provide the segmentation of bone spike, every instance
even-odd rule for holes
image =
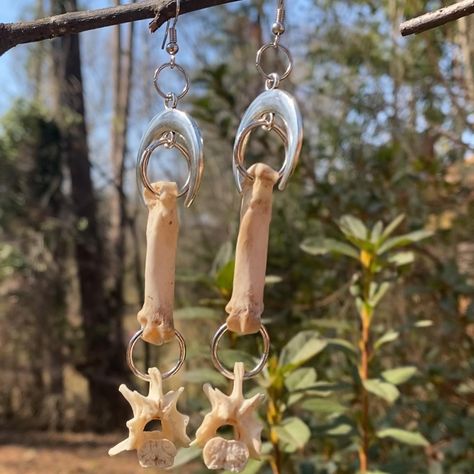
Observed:
[[[237,241],[233,289],[232,296],[225,309],[228,314],[227,323],[229,330],[242,334],[251,334],[259,331],[261,324],[261,316],[264,307],[263,302],[270,222],[271,221],[273,188],[279,177],[278,173],[265,164],[259,163],[249,168],[248,172],[253,176],[253,180],[247,179],[244,183],[240,227]]]
[[[174,299],[175,265],[179,226],[177,210],[177,185],[173,182],[158,182],[151,185],[159,193],[159,197],[145,189],[144,193],[145,201],[149,210],[146,233],[147,239],[145,270],[145,286],[144,305],[138,313],[137,318],[143,329],[142,338],[149,343],[160,345],[173,339],[174,335],[173,313]]]

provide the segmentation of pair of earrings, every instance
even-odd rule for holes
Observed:
[[[185,71],[174,59],[178,49],[176,26],[180,0],[176,0],[176,16],[172,25],[168,22],[165,41],[170,60],[155,71],[154,86],[165,101],[165,110],[152,119],[139,147],[138,168],[149,213],[147,224],[147,249],[145,267],[145,302],[137,317],[142,327],[130,340],[127,350],[127,362],[133,373],[150,384],[148,396],[144,396],[121,385],[119,390],[130,404],[134,415],[127,423],[130,436],[109,450],[111,456],[126,450],[136,450],[140,464],[144,467],[170,468],[179,448],[196,445],[202,448],[204,461],[208,469],[224,469],[236,472],[243,470],[249,458],[259,459],[260,454],[262,425],[255,413],[264,396],[259,394],[245,400],[243,393],[243,381],[259,374],[266,364],[270,348],[270,338],[261,321],[273,189],[276,184],[283,191],[297,163],[302,143],[302,120],[297,104],[292,96],[278,89],[280,83],[293,70],[290,52],[280,44],[280,37],[284,32],[284,1],[279,0],[276,19],[272,29],[274,40],[259,49],[256,59],[256,67],[266,80],[265,91],[254,100],[243,116],[235,139],[232,164],[235,181],[242,198],[241,220],[237,242],[232,296],[226,307],[227,321],[216,331],[211,344],[211,356],[216,369],[235,383],[229,396],[205,383],[204,391],[212,406],[198,430],[192,444],[185,430],[190,418],[177,410],[177,401],[184,388],[164,394],[162,380],[176,374],[183,364],[186,356],[186,345],[183,336],[174,328],[173,315],[175,262],[179,228],[176,198],[184,196],[187,208],[191,205],[198,190],[203,170],[203,141],[198,127],[190,116],[176,108],[179,100],[189,91],[189,81]],[[243,335],[260,332],[263,338],[263,353],[256,367],[246,373],[243,362],[236,362],[233,372],[224,367],[218,356],[218,343],[227,330]],[[259,162],[246,170],[244,164],[245,149],[251,132],[259,127],[277,132],[285,146],[285,161],[278,172]],[[161,146],[177,149],[188,160],[189,178],[180,190],[174,182],[151,183],[146,174],[152,151]],[[150,368],[147,375],[137,369],[133,361],[133,349],[139,339],[159,346],[177,337],[181,355],[172,370],[162,373],[156,368]],[[261,63],[263,54],[270,48],[284,52],[289,62],[284,74],[264,72]],[[167,68],[178,71],[184,76],[185,86],[180,94],[164,93],[158,82],[160,73]],[[234,440],[226,440],[218,435],[218,428],[228,425],[234,426]],[[161,431],[145,431],[146,425],[153,420],[161,421]]]

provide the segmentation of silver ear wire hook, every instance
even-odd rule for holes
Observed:
[[[159,95],[165,100],[165,110],[154,117],[150,123],[140,143],[137,159],[137,174],[144,187],[154,194],[159,195],[153,188],[147,174],[147,168],[153,152],[160,146],[168,148],[175,148],[183,155],[187,162],[189,170],[187,179],[184,185],[179,191],[178,196],[185,196],[185,204],[188,208],[193,201],[199,188],[203,169],[203,142],[199,127],[191,117],[186,113],[177,109],[178,101],[186,95],[190,86],[188,77],[183,67],[176,63],[175,56],[179,50],[176,28],[180,12],[180,0],[176,0],[176,11],[174,19],[168,20],[162,47],[170,56],[170,60],[157,68],[154,75],[154,85]],[[162,71],[169,68],[180,73],[184,79],[184,86],[180,93],[166,92],[160,85],[160,75]]]
[[[168,20],[162,44],[161,49],[165,49],[165,45],[168,53],[173,56],[179,51],[179,47],[177,41],[177,30],[176,28],[180,11],[180,0],[176,0],[176,11],[173,23],[170,28],[171,19]],[[169,44],[166,44],[169,36],[170,38]]]
[[[279,0],[278,3],[275,21],[272,26],[272,32],[275,36],[273,43],[274,47],[278,45],[280,37],[285,31],[285,27],[284,23],[285,17],[285,11],[284,0]]]
[[[289,50],[280,43],[280,37],[285,31],[285,11],[284,0],[278,0],[277,4],[276,19],[272,26],[273,41],[265,44],[258,50],[256,57],[256,68],[264,78],[266,91],[261,94],[253,101],[244,114],[241,120],[234,143],[233,158],[233,169],[234,177],[238,190],[242,193],[242,178],[253,179],[244,166],[244,158],[245,150],[251,131],[261,126],[266,130],[274,130],[284,142],[285,148],[285,158],[282,166],[279,171],[278,189],[284,190],[291,175],[296,167],[301,149],[303,136],[302,118],[297,103],[291,95],[278,89],[280,83],[290,75],[293,67],[293,61]],[[262,59],[264,52],[270,49],[283,53],[287,60],[286,68],[282,73],[272,72],[266,72],[262,66]],[[275,118],[279,119],[283,126],[276,124]],[[266,119],[270,116],[271,120]]]

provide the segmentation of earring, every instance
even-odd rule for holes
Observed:
[[[133,374],[149,383],[149,394],[144,396],[122,384],[119,390],[132,407],[134,417],[127,422],[129,433],[127,438],[109,450],[109,455],[113,456],[125,450],[136,450],[141,467],[168,468],[172,466],[179,447],[186,447],[191,442],[185,431],[190,418],[177,410],[177,401],[184,389],[163,393],[162,380],[174,375],[183,365],[186,355],[186,345],[183,336],[174,328],[173,315],[176,253],[179,227],[177,208],[177,198],[185,195],[185,204],[188,208],[193,201],[199,188],[203,167],[203,143],[199,129],[193,119],[185,113],[176,109],[177,103],[189,90],[189,81],[184,69],[175,62],[175,56],[178,50],[176,26],[180,5],[179,0],[176,3],[176,14],[172,27],[168,21],[164,44],[169,35],[170,40],[166,47],[171,59],[157,69],[154,76],[155,88],[165,101],[165,110],[153,118],[140,143],[138,154],[138,173],[144,188],[144,198],[149,211],[146,232],[147,242],[145,268],[145,287],[144,304],[137,316],[142,328],[130,339],[126,353],[127,362]],[[146,172],[153,151],[162,145],[166,148],[176,148],[188,162],[189,173],[185,184],[180,190],[175,182],[163,182],[151,183]],[[134,365],[133,351],[138,339],[157,345],[170,342],[175,336],[178,340],[180,351],[178,362],[170,371],[162,373],[156,368],[148,368],[148,374],[143,373]],[[185,77],[185,86],[179,96],[172,92],[165,94],[159,86],[159,74],[166,68],[179,71]],[[153,420],[160,420],[162,431],[145,431],[146,425]]]
[[[242,381],[256,376],[263,370],[269,356],[270,338],[261,321],[269,234],[272,206],[273,187],[277,184],[280,190],[284,190],[297,164],[301,148],[303,135],[301,114],[294,98],[289,94],[278,89],[280,84],[292,71],[292,58],[287,48],[280,44],[280,37],[284,32],[284,1],[279,0],[276,19],[272,29],[274,36],[273,42],[266,44],[257,52],[256,67],[266,80],[265,91],[254,100],[245,113],[238,129],[233,152],[233,170],[237,187],[242,196],[241,219],[237,243],[232,297],[226,307],[227,321],[216,331],[211,344],[211,354],[213,362],[218,371],[228,378],[234,380],[233,392],[228,396],[206,384],[203,389],[212,406],[211,411],[206,415],[193,443],[203,448],[203,459],[208,469],[224,469],[240,473],[245,467],[249,458],[259,459],[260,454],[262,425],[255,412],[264,397],[260,393],[249,399],[243,398]],[[243,335],[260,332],[263,338],[263,353],[256,367],[249,372],[245,372],[243,363],[239,362],[235,364],[233,373],[223,366],[218,356],[218,343],[227,330]],[[244,153],[251,132],[260,126],[268,131],[274,130],[285,144],[285,160],[279,172],[262,163],[257,163],[247,170],[244,166]],[[267,74],[261,66],[262,56],[269,47],[285,53],[289,64],[281,76],[275,72]],[[229,441],[217,436],[217,430],[224,425],[233,425],[234,439]]]

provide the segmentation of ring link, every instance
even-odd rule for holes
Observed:
[[[234,373],[226,368],[219,359],[218,354],[218,344],[223,335],[228,331],[227,323],[225,323],[219,327],[214,336],[211,343],[211,357],[214,365],[219,372],[230,380],[234,380]],[[243,378],[245,379],[249,379],[259,374],[263,369],[268,359],[270,350],[270,337],[265,327],[262,324],[259,331],[262,336],[264,346],[262,355],[258,363],[255,368],[248,372],[245,372]]]
[[[191,158],[187,149],[176,140],[176,133],[172,131],[164,133],[160,139],[150,144],[144,151],[140,159],[139,168],[140,176],[143,186],[147,188],[152,193],[158,197],[160,197],[160,193],[154,189],[148,177],[148,167],[151,156],[155,149],[163,145],[168,149],[175,148],[184,156],[188,164],[189,171],[187,179],[184,185],[178,192],[177,198],[181,197],[187,193],[190,185],[191,175]]]
[[[176,102],[185,96],[189,90],[189,78],[183,67],[178,64],[174,62],[163,63],[155,72],[154,77],[154,84],[155,88],[160,96],[166,100],[170,100],[173,96],[176,97]],[[177,69],[181,73],[185,80],[185,84],[182,90],[179,94],[169,93],[165,93],[160,87],[158,83],[159,76],[163,70],[168,68],[171,69]]]
[[[250,134],[255,129],[261,127],[265,130],[274,130],[282,140],[286,146],[288,141],[285,130],[275,123],[275,119],[274,114],[270,113],[263,117],[250,123],[239,135],[235,145],[234,160],[234,164],[241,176],[253,180],[254,178],[247,170],[244,166],[244,150]],[[286,159],[278,172],[280,180],[283,175],[283,173],[287,165]]]
[[[142,337],[143,333],[143,329],[141,329],[135,333],[129,341],[126,353],[127,364],[134,375],[143,380],[150,382],[151,380],[150,376],[140,371],[135,365],[133,359],[133,351],[136,344],[138,340]],[[186,346],[184,338],[180,332],[175,329],[175,335],[178,341],[179,345],[179,357],[178,361],[174,367],[169,370],[165,372],[161,373],[163,379],[168,378],[177,373],[184,363],[186,356]]]
[[[263,68],[261,63],[264,52],[270,48],[276,49],[277,51],[280,50],[284,53],[287,58],[288,62],[286,69],[282,75],[278,75],[280,81],[288,77],[291,72],[293,68],[293,63],[291,54],[289,50],[284,46],[277,42],[278,43],[268,43],[262,46],[258,51],[256,57],[256,65],[257,69],[261,74],[265,78],[270,81],[275,81],[275,77],[276,73],[266,73]]]

